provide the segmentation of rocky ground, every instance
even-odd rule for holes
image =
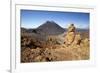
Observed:
[[[36,36],[28,36],[28,33],[21,34],[21,61],[22,63],[31,62],[42,62],[57,61],[67,61],[71,60],[69,61],[76,60],[88,60],[89,58],[90,50],[89,52],[90,48],[89,37],[85,37],[85,34],[82,34],[78,32],[76,32],[76,29],[74,25],[72,24],[71,24],[68,29],[68,31],[62,34],[58,35],[56,35],[46,36],[45,39],[39,38]],[[84,35],[84,38],[81,36]]]

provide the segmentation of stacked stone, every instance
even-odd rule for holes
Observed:
[[[74,25],[75,24],[71,24],[68,28],[66,38],[66,42],[68,45],[75,44],[76,45],[80,45],[81,39],[81,38],[80,34],[76,34],[76,29]]]
[[[74,40],[75,38],[75,29],[76,29],[74,25],[75,24],[71,24],[68,28],[66,37],[66,41],[69,46]]]

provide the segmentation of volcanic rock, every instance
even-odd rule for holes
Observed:
[[[53,21],[48,21],[38,27],[36,30],[37,32],[38,33],[42,35],[57,35],[61,34],[65,32],[65,28],[64,30],[63,28]]]
[[[71,24],[68,29],[66,37],[67,44],[69,44],[69,45],[74,41],[75,37],[75,28],[74,24]]]

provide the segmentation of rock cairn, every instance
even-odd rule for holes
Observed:
[[[76,34],[76,29],[74,25],[75,24],[71,24],[68,28],[66,38],[65,36],[67,45],[75,44],[76,45],[80,45],[81,39],[81,38],[80,34]]]
[[[75,37],[75,28],[74,24],[71,24],[68,28],[66,38],[65,36],[67,44],[69,45],[74,41]]]

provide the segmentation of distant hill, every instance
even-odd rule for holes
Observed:
[[[34,29],[26,29],[25,31],[25,28],[20,29],[22,30],[22,32],[26,32],[39,34],[44,35],[58,35],[64,33],[66,30],[58,25],[58,24],[52,21],[46,21],[46,22],[39,26],[38,28]]]
[[[56,35],[61,34],[66,31],[64,30],[66,29],[64,29],[61,27],[56,23],[52,21],[48,21],[38,27],[37,30],[38,30],[40,34],[49,35]]]
[[[33,28],[29,29],[28,29],[21,27],[21,32],[24,33],[30,33],[31,34],[39,37],[40,35],[43,39],[43,36],[45,39],[45,36],[52,35],[61,35],[59,34],[65,35],[67,30],[66,28],[63,28],[53,21],[46,21],[45,23],[41,24],[38,28],[32,29]],[[89,29],[86,29],[76,28],[76,32],[80,33],[82,36],[83,37],[89,37]]]

